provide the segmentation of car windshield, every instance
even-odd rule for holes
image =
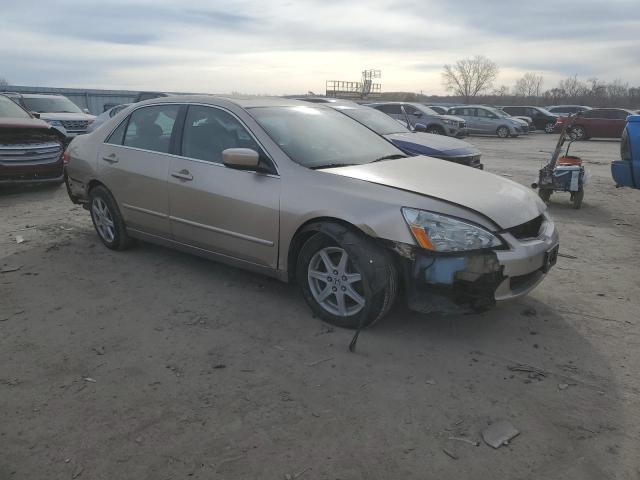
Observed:
[[[402,152],[387,141],[361,124],[330,108],[315,106],[290,106],[286,107],[257,107],[249,109],[249,113],[292,160],[301,165],[310,168],[336,167],[369,163],[390,156],[405,156]]]
[[[424,113],[425,113],[428,115],[439,115],[441,114],[431,108],[426,106],[420,105],[419,109]]]
[[[486,110],[498,116],[499,117],[510,117],[511,115],[499,109],[491,107],[482,107]]]
[[[384,135],[396,133],[406,133],[410,131],[397,121],[384,113],[369,107],[353,108],[342,108],[338,107],[336,110],[350,117],[366,126],[380,135]]]
[[[0,118],[30,118],[29,114],[11,100],[4,96],[0,96]]]
[[[555,115],[546,109],[541,107],[536,107],[538,111],[542,113],[542,114],[549,115]]]
[[[81,109],[71,101],[65,97],[60,97],[53,96],[49,97],[26,97],[22,100],[29,110],[40,113],[83,113]]]

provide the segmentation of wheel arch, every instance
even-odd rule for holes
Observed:
[[[298,227],[289,244],[286,267],[287,267],[287,280],[292,281],[295,277],[295,267],[300,250],[304,244],[309,238],[318,233],[322,233],[332,238],[337,241],[339,240],[339,233],[334,226],[339,226],[363,235],[374,240],[378,239],[370,233],[373,232],[367,232],[355,225],[349,222],[339,218],[327,216],[311,218]]]
[[[433,128],[438,130],[444,134],[446,133],[446,129],[441,125],[437,123],[431,123],[427,124],[426,128],[427,132],[428,130]]]

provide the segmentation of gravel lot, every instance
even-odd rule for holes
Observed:
[[[551,209],[561,234],[562,257],[547,279],[527,298],[501,305],[486,314],[454,317],[416,315],[399,306],[384,321],[361,335],[356,355],[346,351],[352,332],[330,328],[313,318],[294,286],[144,243],[125,253],[110,252],[98,242],[87,212],[69,202],[64,188],[13,188],[0,190],[0,267],[22,267],[0,277],[0,479],[333,479],[605,479],[640,479],[640,317],[640,208],[640,192],[613,188],[608,163],[619,156],[619,142],[594,140],[574,144],[572,152],[583,157],[591,174],[582,210],[572,210],[566,193],[552,196]],[[486,169],[529,185],[554,147],[557,135],[534,134],[521,139],[470,138],[481,148]],[[505,419],[522,433],[497,451],[482,443],[480,433],[489,423]],[[528,364],[544,372],[544,376],[509,370],[515,364]],[[477,447],[451,437],[481,441]]]

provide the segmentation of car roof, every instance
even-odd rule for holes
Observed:
[[[62,95],[58,94],[39,94],[25,93],[21,93],[23,94],[19,94],[24,98],[45,98],[58,97],[62,97],[67,98]]]
[[[250,97],[232,96],[210,95],[173,95],[173,96],[150,99],[137,103],[140,105],[147,105],[160,104],[169,102],[174,103],[199,103],[215,105],[226,102],[232,103],[242,108],[271,107],[302,106],[311,107],[311,103],[298,100],[279,97]],[[322,103],[317,103],[312,106],[319,108],[324,106]]]

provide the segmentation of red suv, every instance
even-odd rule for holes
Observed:
[[[0,184],[29,183],[63,183],[63,145],[64,139],[61,133],[51,127],[48,123],[33,116],[6,96],[0,94]]]
[[[612,138],[620,138],[624,129],[627,117],[634,114],[630,110],[618,108],[596,108],[591,110],[585,111],[575,117],[559,117],[555,126],[555,131],[560,131],[566,122],[569,122],[571,132],[576,139],[581,140],[586,140],[593,137]]]

